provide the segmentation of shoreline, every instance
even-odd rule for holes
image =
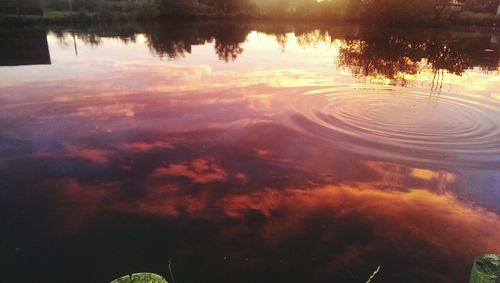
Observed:
[[[232,14],[203,14],[159,16],[147,19],[131,14],[118,13],[102,14],[85,12],[53,11],[48,11],[42,16],[18,15],[0,15],[0,26],[14,26],[16,27],[23,26],[44,25],[42,26],[77,24],[75,25],[103,24],[124,22],[137,23],[160,21],[181,20],[220,20],[229,21],[233,20],[254,21],[281,21],[292,22],[342,24],[372,25],[394,27],[435,27],[437,28],[459,26],[470,27],[500,27],[500,15],[489,14],[485,13],[476,13],[465,11],[445,19],[424,19],[420,21],[414,21],[391,23],[377,23],[373,21],[361,20],[355,17],[347,18],[319,17],[297,16],[286,15],[279,17],[268,15]]]

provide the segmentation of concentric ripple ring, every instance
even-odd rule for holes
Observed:
[[[500,168],[500,102],[482,97],[465,96],[451,93],[431,94],[425,91],[412,91],[399,87],[354,87],[344,86],[327,89],[314,90],[299,96],[294,110],[300,114],[293,119],[300,128],[310,134],[328,141],[337,148],[344,149],[365,155],[388,159],[404,160],[428,164],[452,164],[457,166]]]

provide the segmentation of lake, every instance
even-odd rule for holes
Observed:
[[[371,282],[467,282],[474,258],[482,254],[500,252],[500,31],[488,28],[404,29],[315,23],[178,21],[174,22],[73,27],[0,29],[0,281],[8,283],[60,282],[107,282],[126,274],[145,271],[159,273],[171,283],[235,282],[365,282],[380,267]]]

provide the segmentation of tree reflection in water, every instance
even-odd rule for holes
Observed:
[[[125,27],[106,27],[104,32],[100,26],[99,32],[94,32],[90,29],[77,31],[78,38],[86,43],[93,45],[101,44],[100,36],[119,38],[126,43],[135,40],[136,34],[143,34],[151,51],[158,56],[177,59],[191,53],[193,46],[213,43],[215,53],[219,59],[226,62],[235,61],[244,51],[242,45],[251,31],[261,32],[274,37],[277,43],[284,52],[291,33],[295,34],[297,45],[305,47],[313,47],[323,44],[330,46],[338,43],[339,49],[334,63],[339,67],[348,70],[356,77],[387,81],[394,85],[407,85],[416,76],[427,70],[433,75],[429,78],[431,90],[438,92],[442,87],[445,74],[462,75],[464,71],[477,67],[487,71],[497,70],[500,56],[500,48],[488,34],[471,31],[435,30],[429,29],[409,30],[365,29],[355,26],[322,26],[314,27],[297,24],[258,23],[248,22],[241,23],[231,22],[226,23],[204,22],[170,22],[129,25]],[[56,35],[63,39],[65,34],[60,30],[55,30]]]
[[[489,37],[466,34],[457,34],[449,32],[439,32],[428,31],[408,34],[366,31],[359,39],[345,40],[340,48],[338,60],[339,65],[348,69],[357,77],[371,77],[388,79],[392,84],[405,85],[409,82],[408,77],[417,75],[424,70],[431,70],[432,74],[431,91],[439,91],[442,87],[445,72],[455,75],[462,75],[465,71],[474,67],[480,67],[485,70],[492,71],[498,69],[498,52],[484,51],[493,48],[498,50],[498,46],[492,47]]]
[[[221,60],[228,62],[236,60],[238,56],[243,52],[241,45],[245,40],[249,30],[245,28],[241,28],[235,24],[210,24],[190,23],[180,25],[168,24],[152,24],[144,26],[142,31],[146,37],[149,48],[156,54],[161,57],[166,56],[173,59],[183,57],[187,54],[191,54],[192,46],[204,44],[210,42],[214,42],[215,48],[215,52]]]

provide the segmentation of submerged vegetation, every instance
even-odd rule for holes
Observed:
[[[497,0],[378,0],[231,0],[81,0],[44,0],[44,6],[47,11],[43,17],[23,16],[3,16],[2,22],[38,23],[43,22],[49,23],[68,22],[91,22],[125,20],[142,20],[158,18],[185,17],[219,17],[273,19],[347,21],[365,22],[394,25],[423,24],[443,24],[448,23],[476,25],[490,25],[500,23],[500,16],[496,15]]]

